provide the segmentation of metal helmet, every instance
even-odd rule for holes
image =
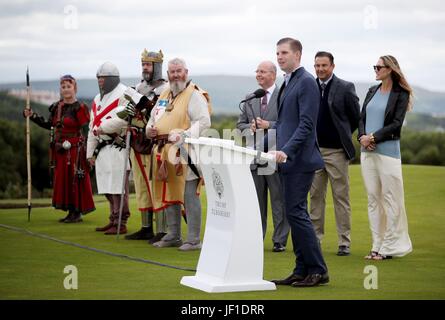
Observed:
[[[120,82],[119,71],[118,69],[113,63],[109,62],[104,62],[99,68],[96,75],[99,79],[99,77],[104,77],[104,83],[103,88],[98,87],[102,98],[105,94],[106,94],[114,90]]]
[[[154,52],[152,51],[148,52],[145,48],[141,55],[141,62],[151,62],[153,66],[153,73],[151,79],[143,79],[145,80],[149,83],[162,79],[162,71],[163,55],[162,50],[159,50],[159,52]]]
[[[110,62],[106,62],[102,64],[97,71],[96,76],[98,77],[102,77],[115,76],[119,77],[119,72],[118,68],[112,63]]]

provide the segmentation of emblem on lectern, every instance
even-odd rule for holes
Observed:
[[[217,172],[212,167],[213,172],[212,174],[213,186],[215,190],[215,191],[218,195],[219,199],[221,199],[223,195],[224,191],[224,187],[220,174]]]

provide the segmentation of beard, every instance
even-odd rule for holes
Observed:
[[[186,81],[180,80],[176,80],[178,81],[174,81],[170,82],[170,88],[172,92],[173,96],[176,96],[186,88]]]
[[[152,74],[148,72],[142,72],[142,77],[146,82],[150,82],[152,78]]]

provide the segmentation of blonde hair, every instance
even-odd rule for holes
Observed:
[[[386,56],[381,56],[380,58],[384,63],[384,65],[388,67],[392,70],[391,75],[392,80],[409,93],[409,97],[407,109],[408,111],[412,110],[414,97],[413,90],[407,81],[401,69],[397,60],[394,56],[390,55],[384,55]]]

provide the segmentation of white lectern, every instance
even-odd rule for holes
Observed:
[[[276,290],[276,285],[271,282],[263,280],[263,242],[260,211],[256,192],[250,169],[250,164],[254,158],[259,156],[261,160],[274,161],[274,156],[234,145],[234,141],[201,137],[197,139],[186,139],[186,142],[192,145],[196,152],[205,183],[207,196],[207,217],[204,238],[195,276],[186,276],[181,279],[181,284],[208,292],[226,292],[268,290]]]

